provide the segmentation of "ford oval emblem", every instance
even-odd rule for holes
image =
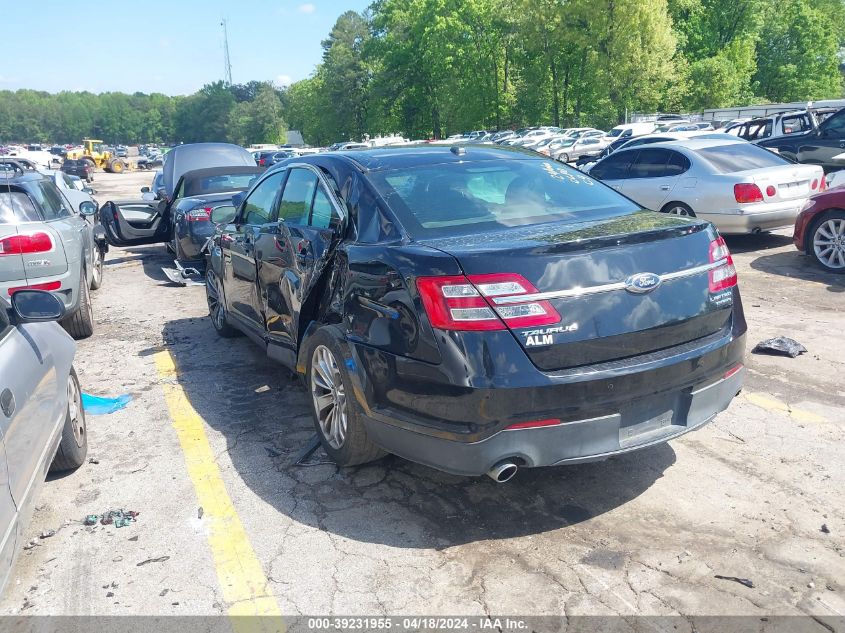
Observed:
[[[641,294],[649,292],[655,289],[661,284],[662,280],[660,276],[656,274],[648,272],[644,272],[630,276],[625,282],[625,289],[629,292],[637,294]]]

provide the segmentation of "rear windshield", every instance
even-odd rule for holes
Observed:
[[[711,147],[696,150],[696,153],[712,165],[715,170],[719,173],[725,174],[761,168],[781,166],[790,164],[790,162],[776,154],[751,143],[732,143],[727,145]]]
[[[206,178],[193,179],[186,181],[184,196],[193,196],[216,193],[245,190],[249,188],[257,174],[247,173],[241,174],[226,174],[204,177]]]
[[[498,230],[507,227],[522,226],[558,221],[586,221],[623,215],[639,209],[633,203],[585,174],[552,161],[530,160],[439,165],[375,172],[370,175],[374,184],[409,233],[417,237],[447,236]]]
[[[30,199],[25,193],[18,191],[0,191],[0,224],[16,224],[22,222],[29,222],[42,221],[40,215]]]

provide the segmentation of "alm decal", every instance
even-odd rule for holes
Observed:
[[[557,334],[578,331],[578,323],[573,323],[569,325],[552,327],[543,329],[529,330],[521,333],[526,337],[525,347],[532,346],[542,346],[554,344],[554,335]]]

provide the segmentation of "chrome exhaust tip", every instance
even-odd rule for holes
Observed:
[[[504,483],[510,480],[518,472],[518,465],[508,460],[505,460],[498,463],[490,469],[487,473],[489,477],[498,483]]]

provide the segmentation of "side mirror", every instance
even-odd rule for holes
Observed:
[[[152,193],[149,191],[142,193],[142,199],[145,201],[151,202],[156,200],[157,199],[156,195]]]
[[[97,206],[94,202],[90,201],[82,201],[79,206],[79,211],[81,215],[86,217],[95,215],[97,211]]]
[[[11,296],[11,304],[18,319],[21,323],[32,322],[55,321],[61,319],[65,313],[65,308],[60,299],[50,292],[39,290],[18,290]]]
[[[151,187],[145,186],[140,189],[141,193],[148,193],[151,191],[150,188]]]
[[[232,205],[236,210],[240,207],[246,196],[246,192],[237,192],[232,198]]]
[[[235,207],[229,205],[225,205],[214,208],[211,213],[210,218],[211,222],[217,225],[220,224],[228,224],[232,222],[236,215],[237,211]]]

